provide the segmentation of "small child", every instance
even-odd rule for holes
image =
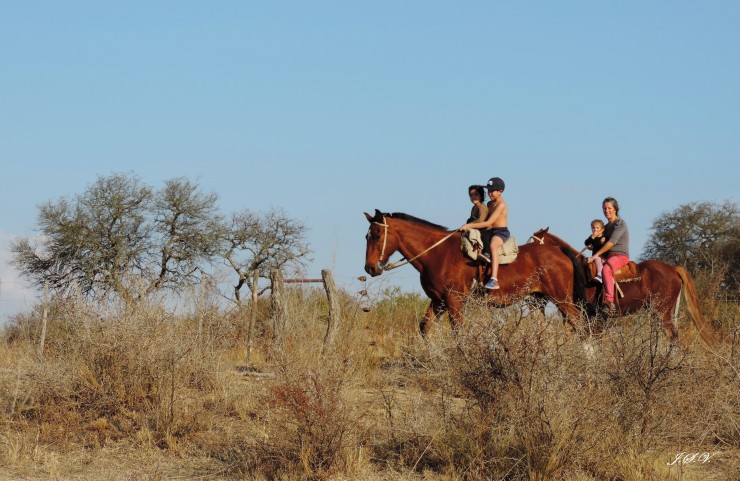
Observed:
[[[489,245],[490,247],[492,276],[484,286],[486,289],[499,289],[499,282],[497,277],[499,265],[499,249],[511,236],[508,226],[508,206],[502,196],[505,189],[505,183],[500,177],[493,177],[487,182],[486,187],[490,200],[488,204],[488,215],[484,221],[480,222],[467,223],[459,230],[481,229],[481,236],[484,246]]]
[[[470,216],[465,223],[483,222],[486,218],[488,213],[488,206],[483,202],[484,198],[484,187],[480,185],[471,185],[468,190],[470,201],[473,205]]]
[[[484,187],[481,185],[471,185],[468,189],[470,202],[473,204],[470,215],[466,222],[469,223],[481,222],[485,220],[488,214],[488,206],[483,202],[484,196]],[[476,252],[478,256],[483,258],[486,262],[490,262],[490,258],[484,255],[482,247],[480,244],[476,244]]]
[[[592,234],[586,239],[584,243],[587,248],[591,250],[592,253],[596,253],[606,242],[607,239],[604,236],[604,222],[598,219],[596,219],[591,222],[591,228]],[[594,280],[600,283],[603,283],[602,275],[603,263],[601,257],[594,258],[597,272]]]

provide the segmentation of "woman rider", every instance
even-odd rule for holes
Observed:
[[[604,258],[603,272],[604,296],[603,301],[608,314],[613,317],[617,312],[614,302],[615,294],[614,274],[622,267],[629,263],[629,235],[626,222],[618,216],[619,206],[617,200],[612,197],[608,197],[603,200],[602,205],[604,215],[608,221],[604,229],[604,236],[609,240],[588,259],[589,264],[599,258]]]

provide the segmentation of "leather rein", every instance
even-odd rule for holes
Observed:
[[[385,221],[385,216],[383,216],[383,223],[375,221],[373,223],[380,225],[384,227],[383,245],[380,256],[378,260],[378,268],[382,271],[388,271],[404,265],[415,260],[444,242],[456,233],[457,231],[455,230],[451,232],[446,236],[435,243],[417,255],[409,259],[405,259],[389,264],[385,265],[382,263],[387,243],[388,229],[388,225]]]

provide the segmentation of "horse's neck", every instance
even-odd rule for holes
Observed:
[[[412,259],[419,255],[420,257],[416,260],[423,265],[428,257],[421,254],[450,233],[446,231],[408,224],[404,224],[404,227],[398,229],[399,235],[399,252],[407,259]],[[430,250],[438,257],[445,250],[446,242]]]
[[[550,238],[551,241],[556,245],[567,248],[574,252],[578,251],[569,244],[557,236],[549,233],[545,235]]]

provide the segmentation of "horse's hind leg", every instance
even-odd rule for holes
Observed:
[[[419,329],[422,336],[425,337],[431,332],[432,323],[438,319],[446,310],[443,302],[432,300],[429,305],[422,319],[419,324]]]
[[[670,336],[671,342],[675,342],[678,337],[678,331],[675,323],[673,317],[673,313],[668,309],[662,316],[662,320],[663,326],[666,331]]]

